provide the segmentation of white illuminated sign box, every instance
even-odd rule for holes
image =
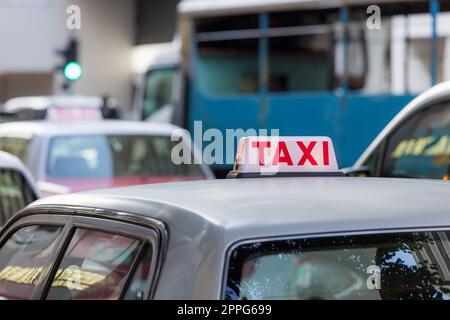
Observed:
[[[240,140],[233,173],[271,174],[284,173],[337,173],[339,170],[332,141],[329,137],[319,137],[309,136],[307,137],[245,137]]]

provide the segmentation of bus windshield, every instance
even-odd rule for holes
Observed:
[[[174,82],[176,78],[177,70],[174,66],[169,68],[156,69],[148,72],[145,81],[145,89],[141,115],[142,120],[146,119],[162,108],[174,104],[172,99],[173,95]]]

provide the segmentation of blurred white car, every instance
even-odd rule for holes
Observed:
[[[105,102],[104,98],[92,96],[33,96],[29,97],[20,97],[11,99],[6,102],[3,107],[4,112],[10,114],[14,114],[18,120],[97,120],[105,118],[114,118],[118,117],[117,103],[110,99]]]
[[[193,164],[184,164],[176,165],[172,160],[172,147],[180,142],[171,140],[172,133],[176,139],[182,138],[192,157],[192,163],[201,163],[200,155],[195,148],[191,148],[191,140],[178,127],[167,124],[151,124],[147,123],[110,120],[100,121],[77,121],[73,122],[39,121],[4,123],[0,127],[0,149],[12,153],[19,157],[32,173],[44,195],[49,195],[103,188],[164,182],[209,179],[214,177],[207,165]]]
[[[18,158],[5,152],[0,151],[0,229],[4,224],[12,215],[40,197],[39,192],[36,187],[32,176]]]
[[[366,175],[378,177],[397,177],[437,179],[448,180],[450,173],[450,82],[444,82],[428,90],[419,96],[401,110],[398,114],[384,129],[370,145],[347,173],[353,175]]]

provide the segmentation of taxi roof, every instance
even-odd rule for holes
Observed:
[[[198,232],[215,237],[219,234],[223,234],[223,240],[228,243],[248,238],[254,238],[329,232],[347,232],[361,230],[372,230],[450,226],[450,183],[434,180],[389,179],[378,178],[321,177],[319,178],[269,178],[202,181],[139,186],[85,192],[78,194],[57,196],[41,200],[30,207],[49,205],[80,206],[126,212],[162,221],[171,229],[175,228],[187,235]]]
[[[93,96],[30,96],[28,97],[21,97],[13,98],[7,101],[4,105],[4,110],[10,112],[15,112],[22,109],[26,109],[41,110],[53,107],[62,107],[77,108],[100,108],[103,104],[103,100],[101,97]]]
[[[49,136],[76,135],[85,134],[134,134],[165,135],[163,136],[171,135],[174,130],[179,129],[179,127],[173,125],[160,123],[153,123],[132,121],[114,120],[75,121],[58,121],[37,120],[33,121],[12,122],[0,124],[0,134],[7,135],[34,136],[32,135]]]

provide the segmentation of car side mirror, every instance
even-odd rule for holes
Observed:
[[[351,167],[342,169],[342,173],[343,172],[345,176],[352,177],[369,177],[371,176],[371,172],[369,168],[366,166],[362,166],[358,167]]]

